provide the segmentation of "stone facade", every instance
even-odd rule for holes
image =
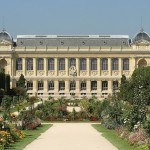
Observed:
[[[15,43],[11,36],[5,31],[0,32],[0,68],[5,70],[5,72],[11,76],[11,87],[16,87],[16,83],[21,74],[25,75],[26,81],[26,86],[28,90],[28,94],[31,96],[37,95],[39,97],[46,98],[49,96],[53,96],[56,98],[63,96],[70,98],[73,94],[76,98],[80,98],[84,96],[90,97],[94,95],[101,99],[106,97],[110,94],[112,94],[113,90],[117,90],[120,82],[121,77],[124,73],[128,79],[131,75],[135,68],[143,66],[150,66],[150,39],[147,33],[142,30],[131,40],[127,35],[116,35],[102,36],[98,35],[80,36],[56,36],[46,35],[42,36],[30,35],[18,35]]]

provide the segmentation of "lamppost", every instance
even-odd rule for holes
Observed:
[[[77,77],[77,73],[76,68],[75,66],[71,66],[69,69],[69,74],[72,78],[72,80],[73,84],[75,80],[74,79],[76,75]],[[72,98],[73,101],[75,93],[74,91],[75,89],[74,90],[75,87],[74,86],[71,94]]]

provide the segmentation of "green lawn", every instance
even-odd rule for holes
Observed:
[[[101,132],[103,137],[104,137],[109,141],[116,147],[119,149],[117,150],[132,150],[136,149],[134,147],[129,145],[129,143],[125,140],[119,137],[114,130],[111,130],[107,129],[100,124],[95,124],[91,125],[98,131]]]
[[[25,147],[27,145],[33,141],[41,135],[41,133],[42,133],[49,129],[52,125],[53,124],[45,124],[41,126],[34,130],[26,130],[24,131],[26,135],[27,136],[23,139],[19,141],[14,143],[11,147],[6,148],[6,150],[23,150]]]

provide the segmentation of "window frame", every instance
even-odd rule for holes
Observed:
[[[16,70],[22,70],[22,58],[17,58],[16,61]]]
[[[26,61],[26,65],[27,65],[26,69],[29,70],[33,70],[33,58],[27,58]]]
[[[86,58],[81,58],[80,61],[80,69],[81,71],[85,71],[86,70],[87,62]]]
[[[97,70],[97,58],[92,58],[91,61],[91,70]]]
[[[48,70],[55,70],[55,65],[54,58],[49,58],[48,61]]]
[[[42,58],[38,58],[37,61],[37,70],[44,70],[44,59]]]
[[[108,70],[108,58],[102,58],[101,61],[101,70]]]

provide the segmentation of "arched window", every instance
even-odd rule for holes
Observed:
[[[27,90],[33,90],[33,81],[27,81]]]
[[[76,59],[75,58],[71,58],[69,61],[69,67],[74,66],[76,67]]]
[[[145,59],[141,59],[140,61],[139,59],[138,66],[139,67],[143,67],[147,66],[147,61]]]
[[[37,70],[44,70],[44,62],[43,58],[39,58],[37,61]]]
[[[33,59],[31,58],[27,58],[27,70],[33,70]]]
[[[65,59],[64,58],[60,58],[59,61],[59,70],[65,70]]]
[[[16,70],[22,70],[22,58],[17,58],[16,61]]]
[[[84,58],[80,59],[80,70],[86,70],[86,60],[87,59]]]
[[[49,58],[48,61],[48,70],[54,70],[54,59],[53,58]]]
[[[123,61],[123,70],[129,70],[129,59],[128,58],[124,58]]]
[[[43,90],[44,88],[44,82],[42,81],[38,81],[38,90]]]
[[[91,61],[91,70],[97,70],[97,59],[96,58],[92,58]]]
[[[108,70],[108,59],[106,58],[102,58],[101,62],[101,66],[102,70]]]
[[[108,90],[108,81],[102,81],[102,92],[104,90]]]
[[[118,58],[113,58],[112,61],[112,70],[118,70]]]
[[[54,90],[54,81],[49,81],[48,84],[48,90]]]

